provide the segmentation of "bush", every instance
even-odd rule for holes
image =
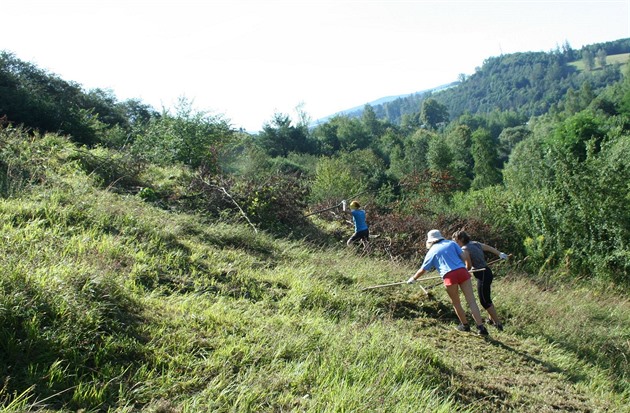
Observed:
[[[134,189],[146,185],[141,181],[140,176],[146,167],[146,163],[133,156],[127,152],[121,152],[111,149],[98,147],[90,150],[77,149],[74,154],[70,159],[78,161],[82,169],[87,173],[97,178],[96,180],[97,184],[103,187],[113,187],[123,189]]]
[[[45,183],[56,171],[63,167],[65,154],[71,150],[71,145],[67,139],[53,134],[42,135],[29,133],[26,129],[0,125],[0,197],[7,197],[14,196],[36,185]]]

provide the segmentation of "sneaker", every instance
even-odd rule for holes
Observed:
[[[498,329],[496,330],[503,331],[503,327],[502,323],[495,323],[492,319],[488,318],[486,321],[487,325],[488,324],[493,326]]]
[[[486,328],[483,324],[477,326],[478,330],[478,334],[484,336],[488,336],[489,334]]]
[[[460,323],[456,328],[458,331],[465,332],[470,332],[470,326],[467,324]]]

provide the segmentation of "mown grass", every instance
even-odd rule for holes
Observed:
[[[264,233],[254,233],[250,227],[162,209],[135,196],[112,192],[99,178],[73,161],[71,146],[51,137],[45,147],[52,148],[36,162],[15,164],[9,176],[25,178],[0,203],[1,238],[0,243],[0,404],[2,411],[165,412],[308,412],[625,411],[629,398],[627,357],[630,309],[626,295],[573,288],[543,290],[523,274],[508,276],[509,267],[497,269],[495,301],[506,322],[506,331],[487,340],[453,331],[457,319],[441,286],[431,290],[433,297],[425,297],[415,285],[362,291],[362,287],[406,279],[418,263],[393,263],[382,257],[360,255],[342,245],[321,248],[305,241],[278,239]]]
[[[619,393],[630,394],[629,376],[630,368],[630,302],[627,297],[618,294],[581,286],[565,286],[552,289],[543,288],[522,279],[510,278],[506,280],[510,290],[505,298],[508,310],[513,313],[514,322],[518,325],[518,334],[523,337],[539,339],[568,351],[584,363],[594,366],[598,371],[605,372],[610,381],[593,378],[593,384],[610,385]],[[576,365],[575,376],[579,377],[585,374],[582,366]]]
[[[629,62],[630,57],[630,53],[622,53],[624,54],[611,55],[606,57],[606,65],[613,65],[618,64],[623,67]],[[585,64],[581,59],[576,61],[568,63],[575,67],[579,71],[585,71]],[[603,68],[597,64],[596,65],[595,70],[600,70]]]

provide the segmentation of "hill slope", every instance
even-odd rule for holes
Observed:
[[[527,117],[542,115],[560,104],[569,89],[580,90],[586,82],[592,91],[596,92],[607,86],[616,82],[621,78],[620,66],[627,64],[630,51],[630,39],[621,39],[615,41],[585,46],[580,50],[566,49],[549,52],[531,52],[507,54],[486,59],[476,72],[459,82],[453,82],[454,87],[438,88],[434,90],[411,94],[372,105],[377,117],[399,125],[404,115],[412,115],[419,112],[423,101],[431,96],[447,107],[451,119],[455,119],[465,113],[471,114],[486,113],[494,111],[514,111]],[[585,71],[582,54],[587,51],[594,57],[601,49],[607,54],[604,68],[600,63],[593,63],[593,70]],[[341,112],[351,117],[360,117],[364,108],[354,108]]]
[[[167,210],[100,181],[82,162],[88,154],[106,158],[102,149],[84,150],[57,136],[30,137],[18,131],[2,129],[3,160],[12,159],[3,179],[12,185],[13,197],[0,199],[0,214],[3,225],[0,260],[0,373],[3,378],[0,401],[5,411],[43,410],[48,411],[174,412],[197,411],[231,412],[292,411],[325,412],[356,411],[409,412],[500,411],[629,411],[627,343],[630,335],[630,306],[626,297],[569,288],[557,290],[535,286],[516,266],[497,267],[496,303],[506,322],[506,332],[492,331],[488,340],[454,331],[456,317],[441,287],[433,288],[433,297],[424,297],[417,285],[362,291],[362,287],[405,279],[415,268],[413,263],[393,262],[382,256],[362,256],[340,244],[281,239],[255,232],[236,218],[211,221],[202,215]],[[177,186],[177,175],[156,168],[147,170],[140,180],[170,175]]]

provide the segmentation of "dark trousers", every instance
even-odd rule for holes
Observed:
[[[477,280],[477,290],[480,302],[483,308],[487,309],[492,306],[491,293],[491,284],[493,279],[493,275],[492,271],[489,267],[485,267],[483,271],[479,271],[474,273],[475,277]]]

